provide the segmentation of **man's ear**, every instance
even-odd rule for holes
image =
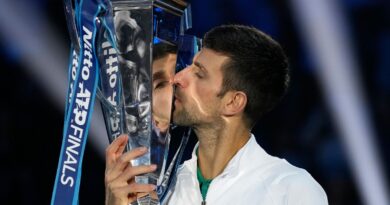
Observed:
[[[243,113],[246,105],[247,103],[247,97],[245,93],[241,91],[228,91],[225,95],[224,97],[223,114],[226,115],[230,116],[235,115],[241,113]]]

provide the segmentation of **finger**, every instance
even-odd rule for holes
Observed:
[[[130,195],[138,193],[148,193],[154,191],[156,188],[156,186],[151,184],[140,184],[134,183],[132,184],[131,184],[124,186],[120,188],[118,188],[118,192],[125,194]]]
[[[128,191],[129,190],[130,190],[134,193],[148,193],[154,191],[156,188],[156,186],[151,184],[140,184],[134,183],[132,184],[131,184],[126,187]]]
[[[147,186],[145,187],[141,187],[139,191],[135,193],[131,194],[128,195],[128,199],[129,203],[136,201],[137,199],[148,195],[151,193],[153,193],[155,191],[156,187],[155,185],[148,184],[144,184]],[[144,185],[142,184],[137,184],[140,185]],[[150,187],[150,188],[148,187],[149,185]],[[152,190],[150,191],[147,190]],[[156,199],[158,199],[157,197]]]
[[[150,173],[156,170],[157,166],[155,165],[143,165],[145,166],[140,166],[130,167],[132,166],[127,167],[119,177],[112,183],[118,186],[126,185],[129,182],[127,181],[132,181],[132,180],[135,176],[145,174]]]
[[[124,134],[117,138],[107,147],[106,152],[106,168],[107,168],[113,165],[113,164],[123,151],[125,148],[128,140],[128,136]],[[117,154],[120,153],[119,155]]]
[[[146,184],[137,184],[133,183],[135,184],[131,184],[123,186],[114,186],[110,184],[109,189],[110,194],[112,197],[110,198],[116,199],[120,201],[127,201],[126,205],[127,204],[132,201],[136,200],[138,193],[144,193],[151,192],[156,189],[156,185]]]
[[[126,141],[123,143],[121,143],[116,152],[117,156],[118,155],[124,154],[123,153],[126,147],[129,137],[129,136],[125,134],[121,134],[123,135],[118,136],[124,139]]]
[[[118,177],[123,171],[127,166],[131,167],[130,161],[145,154],[147,152],[147,148],[143,147],[139,147],[139,148],[134,149],[131,151],[127,152],[117,159],[115,163],[112,168],[107,170],[108,180],[109,181]]]

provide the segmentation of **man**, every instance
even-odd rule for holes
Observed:
[[[173,117],[173,121],[179,125],[190,126],[194,129],[199,141],[193,152],[192,159],[185,161],[178,171],[176,184],[171,191],[171,195],[165,200],[163,204],[176,205],[191,205],[208,204],[212,205],[247,204],[277,205],[281,204],[296,205],[320,205],[327,204],[327,197],[320,185],[304,170],[293,166],[284,160],[268,155],[256,142],[255,137],[249,132],[255,123],[262,115],[270,110],[278,103],[285,93],[289,80],[287,59],[278,43],[265,34],[255,28],[237,25],[218,26],[205,34],[203,49],[194,57],[193,64],[176,74],[173,82],[176,86]],[[145,166],[133,167],[127,162],[143,154],[147,151],[141,148],[122,154],[127,137],[121,136],[107,148],[106,189],[106,204],[127,204],[136,199],[137,193],[146,193],[154,190],[155,186],[134,183],[134,176],[154,171],[155,166]]]
[[[158,130],[158,132],[165,133],[167,132],[171,119],[171,111],[173,94],[173,90],[172,81],[174,74],[176,65],[177,55],[177,47],[166,43],[158,43],[153,46],[153,53],[152,76],[152,89],[153,103],[152,107],[153,113],[153,122],[155,126]]]

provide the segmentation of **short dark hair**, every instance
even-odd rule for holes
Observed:
[[[223,78],[223,83],[219,96],[223,96],[227,92],[231,90],[242,91],[247,95],[247,104],[245,108],[244,113],[248,127],[253,127],[257,120],[264,114],[272,109],[282,98],[285,94],[289,83],[289,75],[288,62],[287,58],[279,44],[269,36],[254,27],[239,25],[224,25],[213,28],[205,34],[204,39],[203,46],[214,51],[228,56],[229,60],[222,66]]]
[[[157,43],[153,45],[153,60],[157,60],[165,57],[169,54],[175,54],[179,51],[178,50],[177,46],[173,44],[163,43]]]

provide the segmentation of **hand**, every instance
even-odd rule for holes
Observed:
[[[147,148],[143,147],[132,150],[123,154],[125,148],[128,140],[128,135],[120,135],[112,144],[107,147],[106,152],[106,163],[105,180],[106,194],[105,205],[127,205],[132,202],[137,200],[137,193],[147,193],[151,192],[155,189],[155,185],[147,184],[136,184],[134,178],[135,176],[152,172],[156,169],[156,165],[142,166],[131,166],[130,160],[134,159],[143,155],[147,152]]]

